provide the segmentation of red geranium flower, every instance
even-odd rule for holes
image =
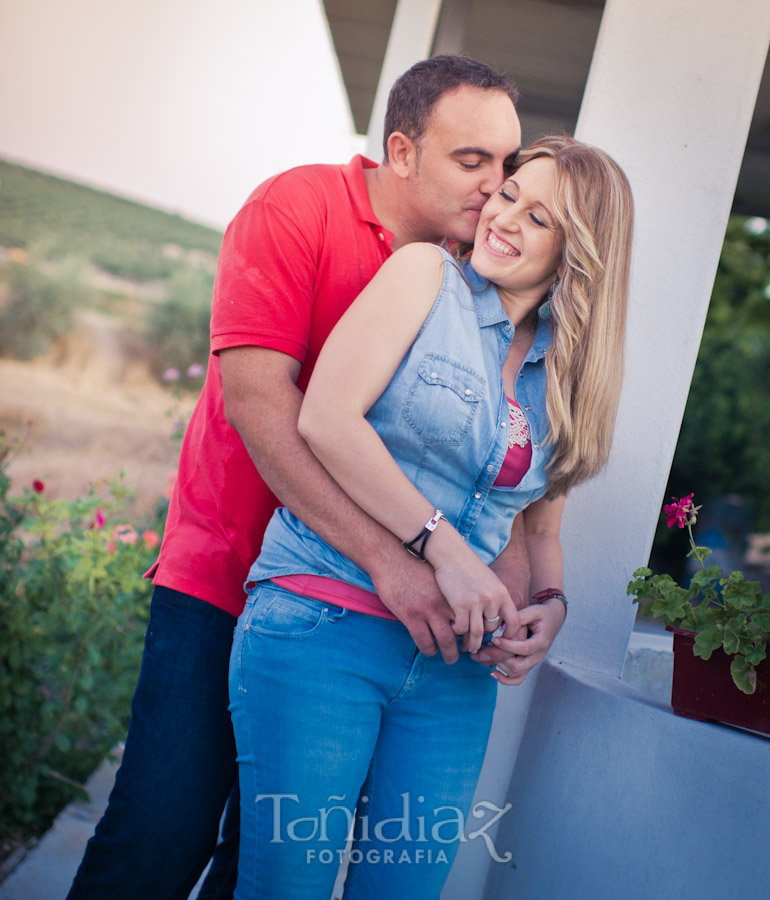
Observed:
[[[35,479],[32,483],[33,490],[37,493],[41,493],[45,490],[45,485],[43,481]]]
[[[673,504],[664,505],[664,513],[666,516],[667,525],[669,528],[676,525],[681,529],[690,524],[694,524],[696,510],[693,506],[692,502],[694,494],[690,494],[680,499],[672,498]]]

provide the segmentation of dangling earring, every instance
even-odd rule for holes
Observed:
[[[551,300],[554,294],[558,284],[558,278],[552,284],[548,290],[545,301],[540,306],[538,309],[538,318],[545,320],[551,316]]]

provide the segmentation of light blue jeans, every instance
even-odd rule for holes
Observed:
[[[329,900],[346,840],[356,811],[354,841],[344,900],[429,900],[438,896],[459,845],[485,752],[496,695],[496,684],[487,670],[464,654],[453,666],[420,653],[402,624],[354,612],[296,595],[265,581],[255,587],[236,628],[230,668],[231,709],[237,745],[241,794],[241,845],[236,900]]]

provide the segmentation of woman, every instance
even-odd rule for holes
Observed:
[[[543,655],[566,616],[558,527],[567,490],[596,473],[607,459],[619,395],[632,222],[631,190],[620,168],[602,152],[566,138],[544,138],[520,154],[516,170],[482,210],[470,263],[457,264],[442,248],[414,243],[395,253],[341,320],[324,347],[302,405],[299,429],[328,471],[358,504],[434,567],[437,581],[455,615],[454,627],[466,651],[453,666],[419,653],[406,630],[378,600],[368,576],[284,509],[276,510],[249,578],[249,602],[237,625],[231,665],[231,704],[239,756],[242,803],[238,900],[260,897],[328,899],[355,810],[354,841],[345,900],[437,897],[458,847],[485,749],[498,683],[519,684],[532,663],[533,645]],[[513,518],[523,509],[534,604],[519,612],[489,566],[509,541]],[[470,656],[494,632],[493,642],[520,657],[491,674]]]

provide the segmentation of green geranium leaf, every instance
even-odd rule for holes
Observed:
[[[745,636],[745,629],[747,622],[746,617],[741,615],[733,618],[726,622],[724,626],[722,646],[724,650],[729,656],[738,653],[742,650],[742,640]]]
[[[750,663],[755,666],[762,662],[766,658],[767,648],[765,642],[761,642],[750,646],[742,653]]]
[[[723,637],[723,626],[718,622],[712,624],[698,633],[695,639],[694,644],[693,651],[695,655],[707,661],[713,652],[722,645]]]
[[[708,547],[694,546],[687,555],[687,556],[695,559],[700,562],[702,562],[712,554],[712,550]]]
[[[745,657],[737,656],[732,660],[730,668],[733,680],[737,687],[743,692],[747,694],[752,694],[755,692],[757,679],[755,670]]]
[[[760,584],[755,581],[745,581],[741,572],[732,572],[727,581],[723,594],[723,598],[726,605],[745,610],[754,609],[761,600]]]

